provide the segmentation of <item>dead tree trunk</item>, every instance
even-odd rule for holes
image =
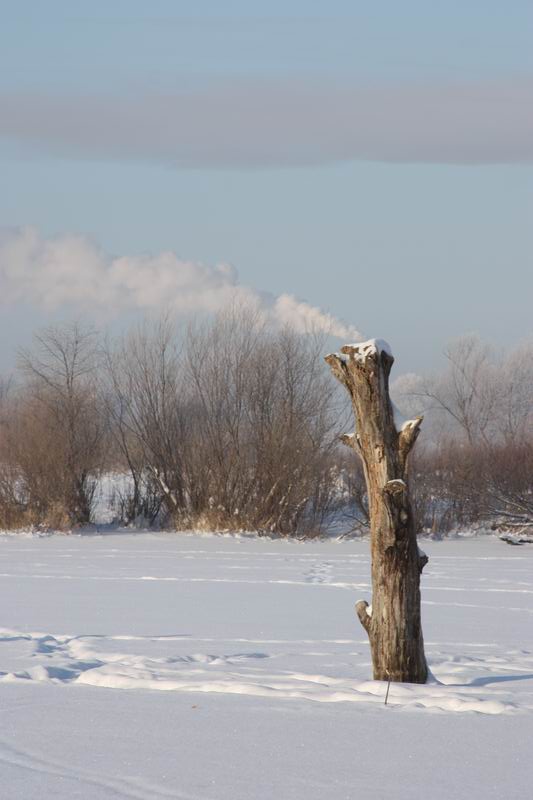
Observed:
[[[372,583],[372,607],[363,599],[356,604],[357,614],[369,637],[372,656],[374,679],[402,682],[423,683],[427,681],[427,666],[425,658],[421,622],[420,597],[420,574],[428,559],[418,548],[406,477],[407,458],[419,432],[421,417],[396,425],[388,387],[390,371],[394,360],[386,343],[380,340],[372,340],[360,344],[343,346],[340,354],[327,355],[326,359],[333,373],[346,388],[351,396],[356,422],[356,433],[342,436],[342,441],[353,448],[362,459],[367,487],[371,533]]]

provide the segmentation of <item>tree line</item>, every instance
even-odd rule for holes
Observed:
[[[177,529],[255,530],[283,535],[310,536],[323,533],[334,524],[342,530],[365,530],[368,523],[366,488],[358,458],[338,441],[350,418],[346,402],[323,362],[327,342],[320,336],[273,329],[253,310],[232,307],[210,321],[196,322],[179,331],[168,318],[137,326],[120,338],[109,341],[95,330],[75,323],[38,331],[30,348],[20,351],[16,376],[0,383],[0,529],[39,526],[67,529],[92,523],[98,490],[104,477],[117,473],[128,477],[115,492],[113,503],[116,523],[166,526]],[[447,350],[447,369],[432,377],[401,376],[391,387],[400,412],[409,417],[424,414],[423,432],[411,458],[410,477],[417,529],[440,533],[473,524],[520,526],[533,521],[532,346],[498,358],[477,338],[464,337]]]
[[[254,311],[231,309],[210,322],[194,324],[181,336],[168,319],[138,327],[117,342],[102,341],[97,332],[77,324],[44,330],[35,336],[33,348],[20,352],[18,381],[2,391],[0,449],[0,523],[3,528],[41,524],[56,528],[90,524],[99,478],[114,471],[128,472],[127,488],[117,500],[117,520],[126,525],[139,521],[181,528],[236,528],[296,534],[319,530],[335,498],[335,487],[330,478],[336,446],[338,419],[333,400],[334,390],[322,363],[323,342],[320,338],[271,329]]]
[[[414,452],[411,470],[414,500],[419,527],[436,533],[479,524],[505,529],[529,527],[533,524],[533,344],[524,344],[507,354],[499,354],[476,336],[465,336],[450,344],[445,352],[446,366],[441,372],[428,376],[402,376],[394,386],[396,401],[407,415],[424,414],[424,431]]]

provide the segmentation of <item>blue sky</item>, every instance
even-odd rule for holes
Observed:
[[[101,276],[116,257],[173,251],[180,263],[229,264],[239,273],[230,280],[276,297],[287,293],[339,317],[367,335],[390,339],[401,371],[432,368],[448,339],[472,330],[500,345],[510,345],[532,334],[531,300],[533,296],[531,128],[533,3],[529,2],[324,2],[97,2],[3,2],[0,36],[0,227],[36,226],[41,240],[19,268],[38,287],[47,240],[81,234],[102,253]],[[5,297],[0,320],[0,366],[9,367],[14,349],[40,324],[80,313],[82,302],[40,302],[38,293],[22,295],[15,271],[0,264],[0,290]],[[100,319],[97,295],[88,296],[86,315]],[[75,280],[64,269],[49,280]]]

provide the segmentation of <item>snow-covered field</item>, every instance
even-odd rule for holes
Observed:
[[[206,800],[327,800],[331,798],[527,799],[533,794],[533,546],[513,548],[491,537],[423,544],[431,559],[422,580],[426,649],[434,679],[426,686],[392,685],[387,707],[383,704],[386,685],[372,681],[368,643],[352,609],[359,597],[370,599],[368,542],[301,543],[212,536],[116,533],[104,536],[0,537],[0,795],[3,800],[110,798]]]

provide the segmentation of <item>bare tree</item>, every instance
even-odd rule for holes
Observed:
[[[75,323],[60,328],[50,327],[35,335],[33,349],[20,351],[19,366],[26,380],[19,392],[18,404],[11,431],[12,456],[20,475],[20,484],[28,506],[35,509],[44,517],[53,506],[60,508],[70,524],[84,524],[90,521],[92,504],[97,478],[104,460],[106,421],[98,391],[96,376],[99,356],[98,339],[95,331]]]
[[[133,491],[128,503],[128,522],[140,515],[155,518],[161,508],[165,510],[165,516],[174,520],[186,512],[188,503],[185,479],[184,457],[188,438],[185,410],[186,403],[180,354],[171,320],[166,316],[151,326],[143,325],[126,337],[115,350],[106,347],[107,396],[114,440],[131,474]]]
[[[533,424],[533,343],[529,342],[522,345],[508,355],[494,372],[494,376],[496,399],[496,421],[494,426],[506,445],[518,444],[532,438]]]
[[[476,337],[468,336],[457,340],[447,348],[448,369],[441,374],[425,379],[415,376],[406,376],[395,382],[396,396],[403,409],[419,407],[430,421],[429,431],[433,438],[422,457],[424,462],[423,477],[417,484],[415,495],[418,517],[427,528],[434,529],[436,516],[442,529],[496,520],[508,525],[523,525],[532,520],[529,497],[531,476],[526,467],[530,462],[529,452],[533,444],[533,350],[531,343],[525,344],[509,354],[497,354]]]
[[[327,382],[320,354],[321,342],[313,337],[303,337],[286,330],[272,331],[260,316],[248,309],[232,307],[210,324],[190,329],[186,347],[187,372],[193,391],[195,453],[189,463],[192,469],[189,480],[193,510],[204,515],[207,524],[244,527],[287,534],[317,532],[332,498],[331,456],[334,445],[333,417],[331,413],[333,392]]]
[[[428,558],[418,549],[407,483],[407,459],[419,432],[421,417],[407,421],[397,430],[389,394],[389,375],[394,359],[385,343],[373,340],[361,344],[342,347],[341,354],[332,354],[326,357],[334,375],[345,386],[352,400],[357,432],[343,437],[343,441],[354,449],[362,460],[367,485],[371,534],[372,578],[372,608],[363,600],[356,604],[358,617],[369,637],[375,679],[424,683],[427,677],[421,622],[420,597],[420,574]]]
[[[254,354],[264,335],[264,326],[260,317],[254,310],[232,306],[217,316],[214,321],[189,327],[185,351],[187,377],[193,392],[191,406],[196,454],[191,463],[194,473],[190,481],[193,511],[211,509],[227,519],[233,515],[237,520],[244,510],[242,500],[250,497],[253,490],[253,477],[249,470],[249,425],[247,397],[249,372],[252,366]]]
[[[426,381],[420,393],[429,402],[425,405],[443,412],[465,436],[469,444],[473,445],[476,441],[487,441],[490,434],[497,402],[497,395],[490,348],[475,336],[464,336],[451,343],[444,352],[449,367],[443,374]]]
[[[13,455],[11,444],[12,423],[15,409],[15,401],[12,380],[1,377],[0,382],[0,528],[7,529],[24,524],[25,508],[18,490],[18,477],[17,472],[13,467]]]

